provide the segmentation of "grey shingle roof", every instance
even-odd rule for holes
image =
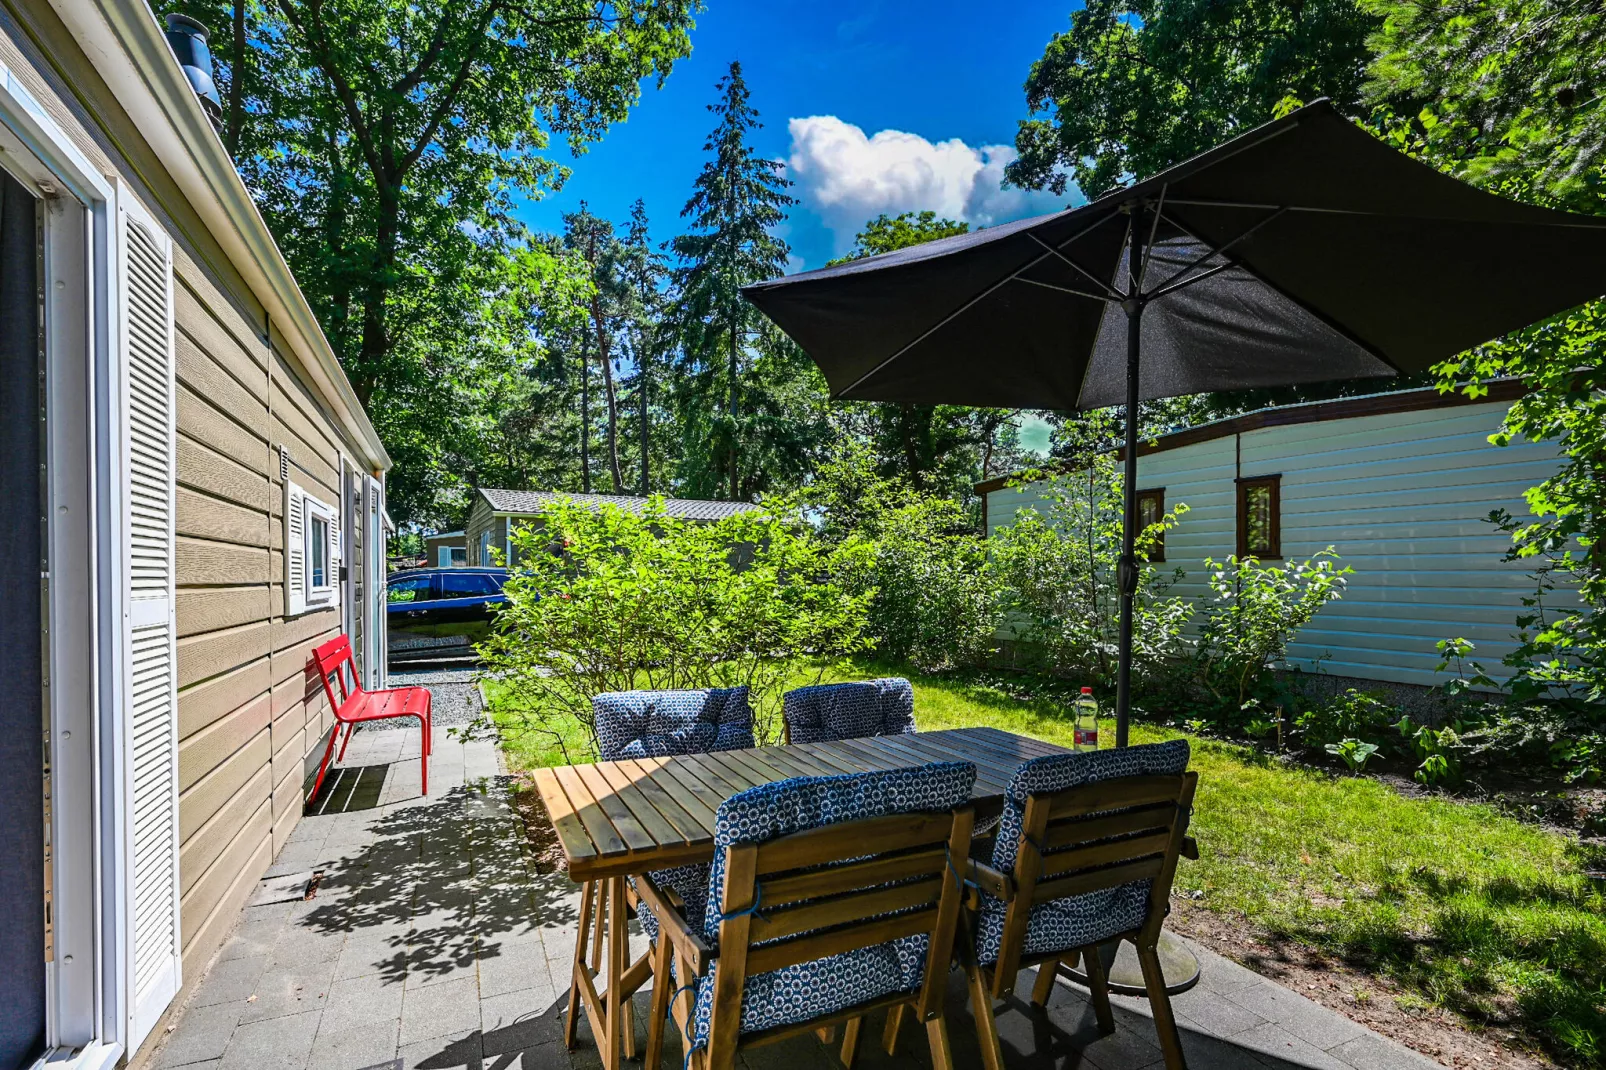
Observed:
[[[594,494],[567,494],[551,492],[479,488],[479,492],[497,513],[528,514],[538,513],[555,500],[567,498],[582,506],[597,508],[604,504],[611,504],[628,513],[641,514],[651,499],[643,497]],[[663,502],[666,515],[695,520],[715,520],[761,508],[757,504],[744,502],[695,500],[668,498]]]

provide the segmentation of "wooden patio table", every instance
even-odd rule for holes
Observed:
[[[1066,748],[991,728],[979,727],[658,758],[623,760],[536,770],[535,781],[564,853],[571,880],[585,882],[565,1032],[567,1044],[574,1047],[577,1003],[584,1000],[607,1070],[617,1070],[634,1043],[629,998],[650,976],[647,957],[628,965],[627,876],[712,859],[715,815],[722,801],[747,788],[794,777],[856,773],[959,760],[974,762],[978,770],[972,796],[978,821],[1000,812],[1008,780],[1021,761],[1066,752]],[[605,973],[605,990],[597,991],[597,974]],[[587,927],[594,929],[587,962]]]

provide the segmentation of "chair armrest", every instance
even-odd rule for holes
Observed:
[[[1181,843],[1179,852],[1181,856],[1191,860],[1198,860],[1200,857],[1199,847],[1196,839],[1191,836],[1184,836]]]
[[[1014,891],[1012,878],[984,863],[974,859],[968,860],[967,878],[984,891],[996,898],[1007,901],[1013,897]]]
[[[664,892],[645,873],[635,878],[638,894],[658,918],[661,938],[668,938],[687,959],[698,976],[706,975],[710,964],[716,955],[698,934],[692,930],[683,914],[673,906]]]

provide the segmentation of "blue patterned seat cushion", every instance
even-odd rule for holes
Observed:
[[[1091,752],[1047,756],[1021,763],[1008,785],[993,856],[993,868],[1011,874],[1021,838],[1025,806],[1029,794],[1046,794],[1106,780],[1132,776],[1181,774],[1187,769],[1190,753],[1186,739]],[[1034,906],[1029,917],[1023,956],[1050,954],[1095,944],[1141,925],[1149,910],[1151,881],[1143,880],[1083,895],[1054,900]],[[997,962],[1008,904],[983,893],[977,927],[978,960],[985,964]]]
[[[601,760],[654,757],[754,747],[753,718],[746,686],[722,689],[638,691],[603,693],[593,697],[594,720]],[[652,879],[660,888],[676,890],[688,908],[688,918],[701,919],[707,887],[708,865],[700,863],[651,872]],[[650,940],[658,939],[658,920],[645,902],[638,902],[637,917]]]
[[[791,744],[810,743],[915,732],[912,686],[904,678],[884,678],[866,682],[816,685],[795,689],[785,694],[783,701],[783,713]]]
[[[890,814],[947,811],[968,803],[977,770],[972,763],[955,762],[868,773],[792,779],[756,787],[733,795],[721,805],[716,815],[715,854],[709,875],[703,930],[706,941],[717,947],[727,850],[731,845],[758,843],[807,829]],[[921,934],[747,977],[743,992],[740,1031],[744,1033],[806,1021],[890,994],[913,991],[922,984],[929,937]],[[706,1046],[712,1011],[717,958],[706,977],[698,979],[690,1051]]]
[[[592,701],[600,758],[605,761],[633,758],[657,757],[754,747],[753,718],[747,686],[715,689],[611,692],[595,695]]]

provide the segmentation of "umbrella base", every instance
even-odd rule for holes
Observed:
[[[1201,969],[1197,957],[1186,944],[1169,932],[1162,931],[1156,947],[1168,994],[1177,995],[1194,987],[1199,981]],[[1100,956],[1104,964],[1109,990],[1115,994],[1141,996],[1147,993],[1134,946],[1125,940],[1100,945]],[[1079,984],[1087,985],[1086,973],[1079,969],[1063,969],[1064,973]]]

